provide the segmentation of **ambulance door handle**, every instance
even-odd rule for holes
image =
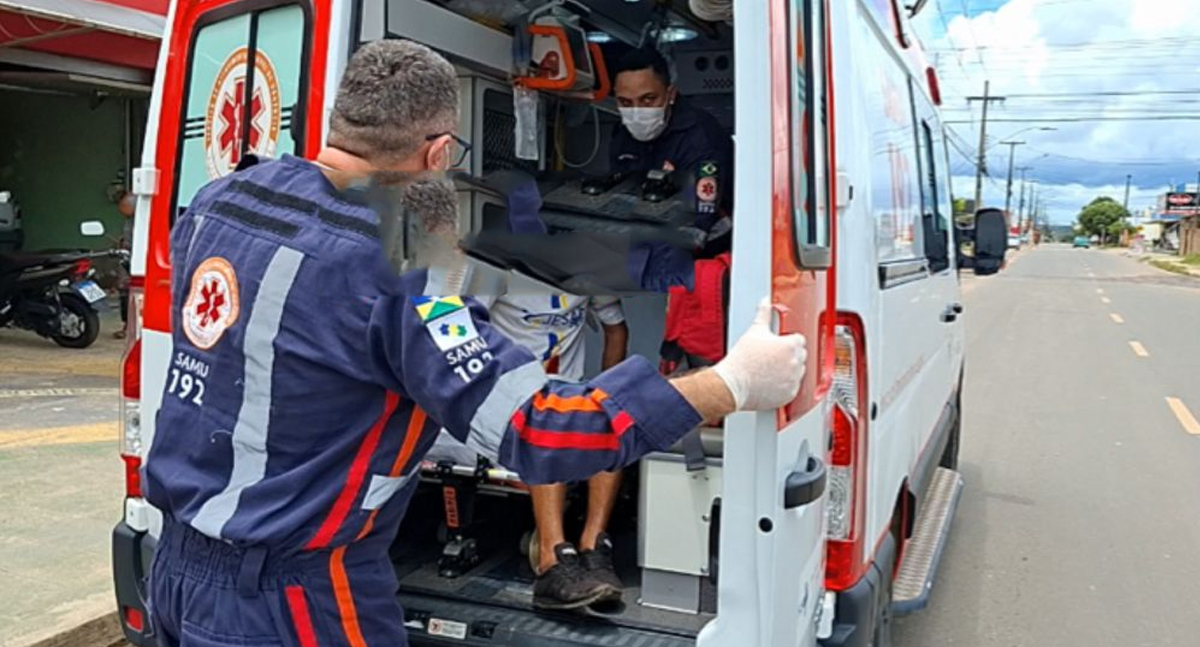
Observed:
[[[958,304],[947,305],[941,316],[941,321],[944,323],[952,323],[956,321],[960,312],[962,311],[962,306]]]
[[[824,494],[827,482],[827,468],[822,460],[810,455],[807,460],[806,469],[802,471],[794,471],[786,477],[784,492],[784,504],[786,509],[794,509],[814,502]]]

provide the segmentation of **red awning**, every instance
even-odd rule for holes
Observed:
[[[115,0],[111,3],[88,0],[0,0],[0,50],[12,48],[149,71],[154,69],[158,51],[158,43],[165,26],[166,0]]]

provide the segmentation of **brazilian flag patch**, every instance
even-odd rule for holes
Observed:
[[[415,308],[423,322],[428,322],[465,308],[465,304],[461,297],[457,296],[438,297],[428,296],[412,297]]]

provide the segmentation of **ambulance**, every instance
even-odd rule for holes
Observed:
[[[139,471],[155,436],[155,415],[164,397],[192,397],[187,388],[162,395],[172,358],[169,236],[173,221],[206,182],[233,172],[247,155],[313,157],[322,145],[340,74],[355,48],[382,37],[416,39],[445,55],[460,70],[461,137],[473,143],[463,169],[476,177],[513,168],[535,175],[571,169],[602,175],[616,115],[604,63],[623,48],[656,45],[673,60],[675,87],[729,130],[735,141],[732,255],[725,322],[729,340],[748,327],[760,298],[770,296],[779,332],[805,334],[811,349],[807,374],[795,402],[774,412],[733,414],[718,427],[700,429],[699,458],[682,449],[648,455],[635,467],[612,523],[625,606],[605,614],[545,614],[532,610],[528,507],[519,475],[481,464],[429,463],[392,553],[407,632],[413,645],[796,647],[890,645],[893,618],[927,605],[963,483],[957,471],[964,361],[963,309],[953,234],[949,161],[937,78],[910,27],[924,0],[175,0],[171,4],[154,86],[143,159],[132,180],[137,199],[130,338],[123,363],[120,453],[126,467],[125,511],[113,534],[114,582],[124,634],[135,645],[154,645],[154,627],[147,621],[145,584],[162,518],[142,497]],[[624,298],[633,351],[656,359],[664,325],[664,297],[644,294]],[[493,195],[467,187],[460,193],[462,234],[485,230],[498,207]],[[597,211],[594,220],[619,229],[627,225]],[[543,65],[530,75],[521,56]]]

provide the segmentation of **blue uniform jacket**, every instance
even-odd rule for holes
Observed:
[[[685,98],[679,98],[672,107],[667,128],[657,139],[646,142],[635,140],[624,126],[616,126],[610,148],[610,171],[614,173],[643,172],[662,169],[674,170],[695,184],[682,189],[691,193],[696,209],[695,227],[711,232],[720,218],[731,214],[733,201],[733,148],[730,136],[709,113],[693,108]],[[646,289],[665,293],[670,286],[693,287],[693,254],[663,243],[650,243],[636,246],[631,252],[627,265],[628,271]],[[694,251],[703,256],[711,256],[726,250],[729,237],[722,237],[715,247]]]
[[[146,497],[166,514],[209,536],[239,545],[262,545],[286,552],[337,546],[368,537],[390,544],[416,483],[413,473],[441,427],[534,484],[575,480],[628,464],[648,452],[667,448],[701,421],[697,413],[645,358],[634,357],[584,384],[548,380],[538,359],[490,327],[485,309],[470,298],[427,296],[425,271],[396,276],[384,256],[377,237],[377,216],[366,207],[344,200],[314,164],[287,157],[255,166],[207,185],[175,224],[172,234],[173,351],[145,472]]]
[[[721,211],[728,215],[732,208],[733,166],[733,147],[731,137],[709,113],[695,108],[681,96],[672,107],[668,126],[659,137],[648,142],[641,142],[632,137],[624,126],[617,125],[610,146],[609,158],[611,172],[644,172],[667,167],[688,175],[696,185],[685,189],[694,193],[697,209],[697,226],[706,230],[713,224],[713,217]],[[716,186],[714,193],[706,190],[711,186],[706,178],[712,178]]]

